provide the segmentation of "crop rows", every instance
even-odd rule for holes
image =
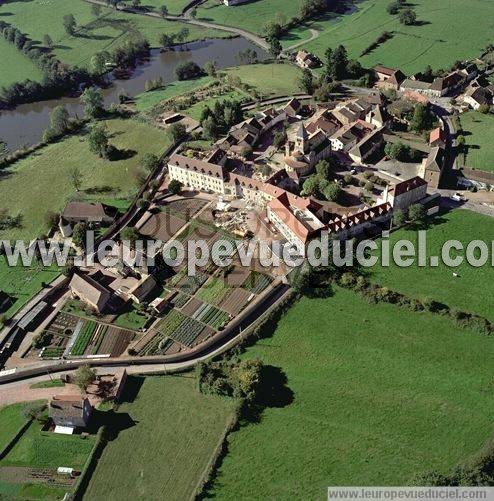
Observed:
[[[198,320],[209,325],[217,330],[219,328],[228,320],[228,314],[225,312],[211,305],[204,304],[194,313],[193,318]]]
[[[70,354],[74,356],[79,356],[83,355],[97,327],[96,323],[92,321],[85,321],[84,325],[77,337],[77,338],[71,350]]]
[[[208,278],[208,276],[202,273],[198,273],[194,276],[188,277],[184,279],[183,283],[181,283],[176,287],[182,292],[191,295],[195,294],[200,287],[205,283]]]
[[[219,304],[230,290],[230,288],[224,281],[220,279],[213,278],[205,284],[199,291],[197,295],[198,298],[207,303],[215,305]]]
[[[64,348],[60,347],[48,347],[43,351],[42,358],[57,358],[62,356],[64,352]]]
[[[175,307],[181,308],[182,307],[190,300],[190,296],[182,292],[179,292],[173,299],[173,303]]]
[[[160,343],[164,338],[169,337],[172,332],[181,324],[186,317],[182,313],[177,310],[173,309],[166,316],[158,325],[157,328],[161,334],[154,337],[142,350],[141,355],[151,355],[157,351]]]
[[[93,354],[97,354],[105,337],[108,330],[108,326],[102,326],[98,335],[98,337],[95,345],[93,350]]]
[[[245,289],[255,294],[259,294],[265,290],[269,285],[273,279],[265,274],[253,271],[248,277],[242,286]]]
[[[202,324],[193,319],[194,318],[187,317],[174,331],[171,335],[172,338],[184,345],[188,347],[192,347],[195,341],[198,337],[204,328]]]

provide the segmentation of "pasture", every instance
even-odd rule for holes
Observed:
[[[329,16],[324,20],[317,20],[308,26],[321,32],[317,39],[307,43],[303,47],[323,57],[326,49],[341,44],[346,46],[352,58],[359,58],[363,66],[370,67],[379,64],[399,68],[408,75],[423,70],[429,64],[435,69],[447,69],[457,60],[461,60],[478,57],[491,39],[490,35],[491,23],[494,13],[494,5],[487,0],[418,0],[413,2],[417,17],[417,25],[406,26],[398,22],[398,18],[387,13],[388,0],[364,0],[356,4],[356,9],[353,13],[340,16]],[[360,57],[363,51],[375,41],[384,31],[393,32],[393,37],[364,57]]]
[[[494,299],[491,293],[494,271],[490,265],[475,268],[464,262],[460,267],[453,269],[446,267],[440,258],[440,267],[420,267],[416,264],[405,268],[393,264],[389,267],[377,266],[368,269],[370,280],[397,291],[419,298],[430,298],[466,312],[477,313],[494,321]],[[485,241],[490,249],[494,228],[494,222],[492,218],[469,211],[458,209],[436,217],[426,234],[428,256],[434,255],[441,256],[441,247],[449,240],[458,240],[466,246],[470,241],[477,240]],[[418,242],[416,230],[405,228],[392,233],[390,237],[390,245],[402,239]],[[459,273],[459,277],[453,277],[453,272]],[[458,254],[465,256],[464,252]],[[451,254],[454,258],[455,251]]]
[[[299,2],[282,0],[261,0],[240,5],[233,7],[229,7],[215,0],[209,0],[197,8],[197,19],[203,20],[227,26],[233,26],[241,28],[257,34],[263,34],[264,27],[268,22],[273,21],[284,23],[292,17],[299,15]]]
[[[91,4],[81,0],[53,0],[39,1],[35,0],[21,1],[14,0],[0,7],[0,18],[4,15],[6,20],[26,34],[37,43],[42,45],[44,35],[48,33],[54,42],[54,52],[60,60],[70,65],[86,66],[90,62],[91,56],[98,52],[115,48],[134,35],[140,33],[148,39],[152,46],[158,46],[158,40],[161,33],[174,34],[187,25],[189,32],[188,41],[212,37],[225,37],[226,33],[164,20],[160,18],[126,13],[103,7],[98,15],[93,14]],[[73,14],[77,24],[75,35],[67,35],[63,25],[63,17],[68,14]]]
[[[162,154],[170,144],[170,140],[164,131],[134,120],[107,120],[107,125],[111,144],[124,152],[123,159],[111,161],[103,159],[90,152],[86,134],[76,135],[45,147],[4,170],[4,174],[0,180],[0,198],[13,215],[20,213],[23,217],[21,228],[0,232],[0,238],[17,239],[32,239],[46,231],[45,214],[49,211],[60,211],[70,198],[101,200],[111,197],[121,197],[134,194],[137,190],[135,174],[140,168],[140,159],[144,153]],[[79,168],[83,176],[82,190],[78,194],[70,182],[68,174],[75,167]],[[38,181],[33,185],[32,179]]]
[[[201,478],[233,414],[235,402],[216,396],[199,394],[193,373],[166,377],[129,377],[123,397],[124,402],[119,406],[117,422],[121,421],[128,424],[119,431],[117,439],[108,442],[85,494],[85,499],[131,500],[136,498],[178,500],[189,499]]]
[[[228,451],[208,496],[217,499],[257,499],[261,492],[264,499],[323,499],[328,485],[414,485],[414,477],[434,469],[445,472],[478,451],[494,434],[492,415],[494,408],[491,362],[494,352],[494,340],[456,327],[445,317],[414,313],[388,304],[370,305],[353,292],[337,289],[332,297],[321,299],[303,298],[289,310],[279,322],[273,337],[259,341],[244,354],[246,358],[258,357],[281,371],[287,378],[284,398],[265,410],[259,422],[241,428],[229,436]]]
[[[0,422],[3,424],[0,428],[0,450],[3,450],[20,430],[23,425],[27,422],[22,413],[25,404],[14,404],[0,408]]]
[[[490,114],[484,114],[473,111],[460,115],[461,128],[466,140],[467,151],[464,160],[464,166],[477,169],[494,173],[494,143],[492,139],[494,135],[494,115]],[[460,162],[463,164],[461,153],[459,156]]]
[[[29,58],[17,50],[12,44],[8,42],[2,37],[0,37],[0,53],[2,56],[2,70],[0,73],[0,88],[8,86],[13,83],[29,79],[35,81],[40,80],[42,76],[41,72]]]

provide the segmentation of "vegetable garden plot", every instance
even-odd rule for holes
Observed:
[[[94,333],[98,325],[96,322],[90,321],[84,321],[84,324],[81,330],[77,336],[77,338],[70,352],[70,356],[82,356],[91,340]]]
[[[186,306],[182,308],[182,312],[186,315],[192,317],[194,314],[204,303],[198,299],[194,297],[188,302]]]
[[[262,292],[270,285],[273,280],[273,278],[260,272],[252,271],[242,286],[245,289],[256,294],[260,294]]]
[[[201,332],[205,326],[192,318],[186,317],[185,319],[170,335],[173,339],[182,344],[188,347],[192,347]]]
[[[239,266],[235,266],[230,270],[228,271],[225,277],[225,281],[229,286],[234,287],[240,287],[247,279],[251,272],[249,268]]]
[[[155,214],[150,217],[139,230],[142,235],[151,237],[156,240],[160,240],[163,242],[167,242],[180,230],[187,224],[186,221],[171,214],[166,212],[160,212],[162,213]]]
[[[179,292],[172,300],[171,302],[174,307],[180,308],[184,306],[190,300],[190,296],[182,292]]]
[[[134,337],[135,334],[131,331],[112,326],[108,326],[105,334],[102,340],[97,354],[101,355],[104,354],[108,354],[113,357],[117,357],[124,353],[130,343]]]
[[[182,214],[190,217],[194,215],[207,205],[209,201],[204,199],[196,198],[189,198],[185,199],[177,200],[167,203],[166,207],[171,210]]]
[[[249,298],[253,293],[242,288],[236,288],[224,298],[219,307],[226,312],[234,316],[241,312],[247,304]]]
[[[205,283],[197,293],[197,297],[207,303],[214,305],[218,305],[228,293],[232,289],[221,279],[213,277]]]
[[[149,355],[153,355],[157,353],[160,342],[164,339],[171,336],[169,335],[187,318],[179,311],[173,308],[157,326],[159,333],[150,340],[141,351],[140,355],[144,356]]]
[[[198,320],[209,325],[216,330],[223,326],[227,322],[229,317],[228,313],[224,312],[213,306],[208,304],[204,304],[193,314],[193,318]]]
[[[206,282],[209,277],[206,275],[199,272],[193,276],[186,276],[178,283],[177,288],[182,292],[187,294],[191,296],[195,294],[200,287]]]

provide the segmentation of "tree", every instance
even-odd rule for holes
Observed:
[[[132,0],[132,7],[136,9],[138,9],[139,8],[141,4],[141,0]]]
[[[103,114],[104,110],[104,106],[103,95],[99,89],[87,88],[81,96],[81,100],[84,104],[85,112],[90,118],[98,118]]]
[[[67,175],[69,181],[78,193],[79,192],[81,188],[83,180],[83,174],[79,167],[78,166],[74,166],[68,170]]]
[[[165,49],[168,49],[172,47],[174,43],[174,38],[170,35],[164,33],[159,36],[159,45]]]
[[[311,70],[307,68],[305,68],[304,70],[303,68],[301,75],[299,79],[299,84],[302,89],[303,90],[308,94],[312,95],[314,91],[314,85],[313,76]]]
[[[364,186],[364,189],[368,192],[372,192],[374,188],[374,185],[371,181],[367,181]]]
[[[275,148],[279,149],[283,147],[287,140],[286,130],[283,130],[283,131],[275,133],[273,139],[273,144]]]
[[[122,242],[125,242],[124,241],[129,243],[131,247],[134,247],[135,243],[139,238],[139,234],[135,228],[126,226],[122,231],[121,230],[120,237]]]
[[[323,179],[329,179],[332,173],[332,168],[330,163],[326,160],[321,160],[316,166],[316,173]]]
[[[401,24],[408,25],[412,25],[416,23],[417,17],[416,12],[411,9],[405,9],[403,10],[402,10],[399,16],[399,20]]]
[[[335,183],[330,183],[323,189],[323,194],[328,201],[337,202],[339,199],[341,195],[341,189],[339,185]]]
[[[154,171],[160,164],[159,158],[154,154],[150,153],[146,153],[142,158],[141,161],[141,165],[148,171]]]
[[[92,369],[87,365],[82,365],[84,366],[79,367],[76,372],[74,377],[76,386],[78,386],[82,393],[86,393],[88,388],[96,379],[96,370]]]
[[[183,27],[176,35],[176,38],[179,43],[184,43],[187,39],[189,36],[190,31],[187,27]]]
[[[456,139],[456,142],[457,148],[459,152],[463,152],[465,148],[466,142],[465,136],[461,135],[458,135]]]
[[[334,80],[342,80],[347,76],[348,58],[347,50],[343,45],[339,45],[331,54],[330,68],[331,72],[330,77]]]
[[[108,134],[105,126],[99,125],[95,125],[91,131],[88,138],[90,151],[95,154],[102,158],[107,158],[109,143]]]
[[[396,226],[402,226],[406,221],[406,217],[404,213],[401,209],[397,209],[394,211],[393,218],[393,224]]]
[[[273,58],[277,58],[280,54],[282,51],[282,46],[280,42],[277,38],[273,38],[270,40],[270,44],[269,51]]]
[[[50,117],[50,128],[54,135],[60,136],[66,133],[69,129],[70,122],[70,118],[69,114],[67,110],[64,106],[57,106],[52,110]]]
[[[321,196],[320,195],[319,184],[321,180],[318,176],[313,175],[306,179],[303,185],[302,196],[313,196],[317,198]]]
[[[160,15],[164,18],[167,17],[168,13],[168,9],[166,5],[161,5],[158,10]]]
[[[481,105],[478,109],[479,113],[485,114],[489,114],[491,109],[489,105],[485,104],[483,105]]]
[[[72,235],[72,241],[75,246],[82,249],[85,248],[86,242],[86,237],[87,227],[85,223],[77,223],[74,227]]]
[[[394,15],[398,14],[400,10],[400,6],[398,2],[394,1],[387,6],[387,11],[390,15]]]
[[[387,143],[385,147],[385,154],[389,157],[396,160],[403,162],[407,161],[410,157],[410,151],[411,151],[410,147],[400,142],[396,143]]]
[[[178,123],[171,125],[169,128],[169,132],[174,142],[177,142],[184,139],[187,135],[187,131],[185,125],[183,124]]]
[[[179,81],[180,80],[185,80],[198,77],[204,72],[197,63],[190,61],[180,64],[175,70],[175,73]]]
[[[98,52],[91,57],[90,64],[90,71],[95,75],[101,75],[106,72],[106,64],[110,57],[107,52]]]
[[[205,63],[204,67],[204,71],[210,76],[214,78],[217,76],[217,69],[216,62],[214,61],[209,61]]]
[[[35,420],[41,423],[45,423],[49,417],[46,414],[46,410],[47,406],[43,403],[32,403],[26,405],[22,410],[23,418],[33,421]]]
[[[420,103],[419,103],[414,106],[413,116],[409,124],[409,129],[413,131],[419,132],[430,129],[432,127],[433,119],[428,106]]]
[[[219,134],[219,130],[215,119],[213,116],[209,116],[202,121],[203,137],[208,140],[216,140]]]
[[[426,211],[425,207],[421,204],[414,204],[409,207],[408,216],[409,214],[409,219],[414,222],[423,222],[426,216]]]
[[[282,26],[278,23],[273,21],[270,21],[265,25],[263,30],[264,34],[264,37],[268,40],[279,39],[279,38],[282,34],[283,30]]]
[[[168,190],[174,195],[176,195],[180,194],[183,188],[183,186],[181,182],[177,180],[171,180],[168,186]]]
[[[53,41],[49,34],[45,34],[43,37],[43,43],[46,47],[51,48],[54,46]]]
[[[74,35],[77,24],[73,14],[68,14],[63,17],[63,25],[65,30],[67,34],[72,35]]]

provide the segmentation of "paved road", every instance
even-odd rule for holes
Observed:
[[[150,11],[144,11],[128,7],[119,7],[118,10],[133,14],[140,15],[173,21],[177,21],[187,23],[193,25],[227,32],[246,38],[267,51],[269,51],[269,43],[263,38],[249,31],[238,28],[217,24],[201,20],[190,18],[188,12],[183,15],[178,16],[172,15],[168,15],[163,18],[159,13]],[[85,0],[86,2],[107,7],[106,1],[102,0]]]

